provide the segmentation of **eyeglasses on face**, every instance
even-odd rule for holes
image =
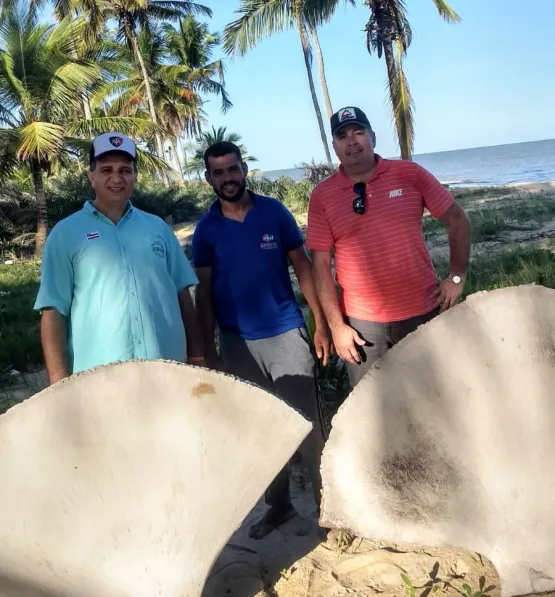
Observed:
[[[365,213],[366,185],[365,182],[359,182],[355,183],[352,190],[357,196],[353,200],[353,210],[355,214],[362,215]]]

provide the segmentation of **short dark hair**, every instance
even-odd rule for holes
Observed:
[[[213,144],[208,147],[204,153],[204,162],[206,170],[209,171],[209,163],[208,161],[210,157],[216,158],[225,156],[231,154],[235,154],[241,163],[243,160],[240,148],[232,142],[225,141],[221,141]]]

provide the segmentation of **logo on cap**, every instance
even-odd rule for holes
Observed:
[[[115,147],[118,148],[122,145],[124,140],[123,139],[122,137],[110,137],[109,140],[110,144]]]
[[[355,117],[354,110],[350,108],[345,108],[340,112],[339,117],[340,122],[341,122],[345,120],[350,120],[355,119]]]

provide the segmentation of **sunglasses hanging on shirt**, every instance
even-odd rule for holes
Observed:
[[[355,214],[362,215],[365,213],[366,185],[364,182],[359,182],[354,184],[353,188],[353,192],[357,194],[353,201],[353,210]]]

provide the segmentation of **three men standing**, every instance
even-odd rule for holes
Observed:
[[[374,152],[376,137],[365,114],[355,106],[337,111],[331,119],[333,145],[340,162],[339,171],[318,185],[310,198],[308,218],[307,246],[312,252],[314,275],[318,296],[332,333],[334,346],[339,356],[346,360],[352,387],[356,385],[373,364],[392,346],[439,313],[455,305],[462,293],[470,254],[470,226],[467,216],[448,191],[426,170],[414,162],[384,159]],[[450,276],[440,284],[422,234],[422,220],[424,208],[447,226],[450,250]],[[338,300],[332,272],[332,249],[334,253],[337,282],[341,292]]]
[[[207,344],[208,365],[222,368],[245,380],[250,381],[278,395],[313,422],[313,430],[299,449],[311,476],[316,503],[320,504],[320,459],[327,433],[321,414],[315,370],[315,357],[301,308],[295,297],[289,272],[291,262],[301,289],[315,317],[316,327],[314,346],[317,356],[327,362],[330,350],[327,325],[314,288],[310,261],[305,251],[303,237],[291,213],[278,200],[258,195],[246,189],[247,166],[237,145],[221,141],[209,147],[205,153],[206,178],[218,197],[208,212],[197,224],[193,239],[193,260],[199,281],[196,294],[196,303]],[[290,500],[287,470],[283,470],[266,492],[266,503],[270,506],[264,517],[251,528],[251,538],[262,538],[296,513]],[[219,328],[220,353],[222,364],[216,352],[214,334],[216,323]]]
[[[41,336],[49,382],[54,383],[74,373],[102,365],[134,359],[163,359],[204,363],[204,347],[189,288],[197,284],[198,280],[173,232],[163,220],[135,208],[130,201],[136,179],[136,147],[132,140],[120,133],[108,133],[95,138],[91,149],[89,179],[96,195],[95,200],[87,202],[80,211],[56,224],[49,235],[43,253],[41,283],[35,306],[41,313]]]
[[[269,390],[303,413],[314,425],[300,451],[309,470],[318,509],[321,489],[320,460],[326,437],[315,372],[318,357],[325,366],[331,352],[330,329],[337,354],[347,361],[353,387],[391,346],[442,311],[454,305],[461,296],[470,253],[470,228],[467,216],[448,191],[427,171],[413,162],[386,160],[374,153],[375,135],[365,114],[357,108],[343,108],[331,118],[333,145],[341,163],[339,171],[316,187],[309,202],[307,247],[312,250],[313,265],[305,252],[303,236],[291,213],[278,201],[246,190],[247,167],[236,144],[218,142],[205,151],[206,178],[218,197],[196,227],[193,239],[194,273],[171,229],[160,219],[135,208],[130,201],[136,179],[136,145],[122,134],[110,133],[96,138],[91,149],[89,179],[97,197],[79,212],[55,225],[44,248],[41,285],[34,309],[41,310],[41,336],[50,383],[95,366],[134,359],[168,359],[220,368]],[[287,468],[282,471],[266,492],[267,512],[251,529],[252,538],[262,538],[295,514],[290,498]],[[449,236],[451,274],[439,284],[422,235],[423,208],[446,224]],[[290,263],[315,318],[316,330],[312,343],[290,279]],[[340,296],[338,300],[331,270],[333,249]],[[188,289],[196,285],[196,312]],[[216,352],[214,334],[219,327],[220,355]]]

